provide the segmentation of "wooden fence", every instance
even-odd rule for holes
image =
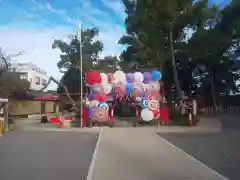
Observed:
[[[34,114],[41,114],[43,110],[46,113],[50,113],[58,111],[58,109],[59,105],[55,102],[47,101],[43,102],[39,101],[27,101],[29,100],[21,101],[16,101],[10,100],[9,103],[9,113],[13,116],[29,115]]]
[[[231,106],[223,108],[218,108],[217,112],[215,113],[214,111],[214,108],[211,106],[207,107],[205,107],[200,110],[201,113],[205,115],[212,115],[216,114],[216,113],[221,114],[222,112],[222,114],[235,115],[240,115],[240,106]]]

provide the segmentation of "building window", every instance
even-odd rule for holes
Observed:
[[[46,80],[44,79],[42,79],[42,85],[46,85]]]
[[[20,78],[24,80],[27,80],[28,78],[28,76],[26,75],[20,75]]]
[[[35,77],[36,84],[40,84],[40,78],[39,77]]]

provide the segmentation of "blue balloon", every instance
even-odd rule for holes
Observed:
[[[153,70],[152,73],[152,80],[155,81],[159,81],[161,78],[161,72],[158,70]]]
[[[127,83],[126,86],[126,92],[128,95],[132,93],[134,91],[134,87],[132,83]]]

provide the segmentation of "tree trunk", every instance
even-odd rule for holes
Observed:
[[[214,107],[214,112],[218,111],[217,110],[217,104],[215,90],[214,79],[215,78],[211,77],[211,87],[212,99]]]
[[[173,41],[172,32],[172,25],[170,25],[169,39],[170,43],[171,56],[173,73],[174,79],[176,86],[178,98],[180,98],[181,101],[182,98],[181,88],[178,76],[178,74],[176,65],[174,51]]]

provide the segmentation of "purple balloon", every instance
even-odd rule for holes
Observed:
[[[90,100],[94,100],[95,99],[95,95],[93,93],[89,93],[88,96],[89,101]]]
[[[152,74],[149,72],[145,72],[143,73],[144,79],[144,83],[147,84],[151,82],[152,78]]]
[[[126,80],[128,83],[132,83],[134,81],[134,77],[132,73],[126,73]]]

